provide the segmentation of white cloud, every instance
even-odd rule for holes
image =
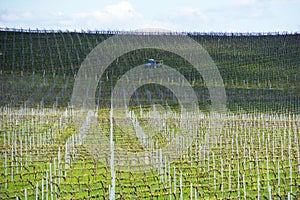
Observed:
[[[56,19],[59,17],[63,17],[64,14],[61,12],[51,12],[53,11],[45,12],[26,11],[20,12],[11,12],[5,11],[7,12],[3,12],[0,14],[0,18],[1,22],[11,22],[26,21],[37,20],[37,19],[41,21],[46,20],[51,20]]]
[[[125,21],[133,19],[141,18],[142,16],[141,14],[137,12],[129,2],[125,1],[122,1],[116,4],[106,6],[104,9],[98,10],[91,12],[78,13],[72,14],[71,18],[75,20],[90,20],[88,21],[95,20],[102,20],[108,22],[121,21]]]
[[[96,10],[92,12],[75,13],[69,16],[67,20],[60,21],[62,25],[69,26],[76,26],[87,27],[91,29],[125,29],[126,27],[135,26],[138,22],[138,21],[143,19],[143,15],[136,11],[130,3],[126,1],[122,1],[115,4],[109,5],[100,10]]]
[[[124,29],[128,26],[134,26],[138,21],[143,19],[143,16],[133,8],[133,6],[127,1],[121,1],[115,4],[108,5],[102,9],[89,12],[71,13],[69,14],[59,11],[40,12],[36,11],[18,11],[2,12],[0,15],[0,27],[3,24],[10,26],[10,24],[18,24],[12,27],[24,27],[29,26],[35,28],[53,28],[53,26],[64,29],[106,29]]]
[[[18,14],[5,12],[3,13],[1,13],[0,17],[0,21],[3,22],[7,22],[20,20],[20,16],[16,15]]]
[[[140,18],[142,15],[136,11],[135,10],[132,5],[128,2],[124,1],[114,5],[110,5],[105,8],[104,7],[104,12],[110,16],[111,16],[114,18],[124,20],[135,18]]]
[[[208,20],[208,16],[200,9],[198,8],[184,7],[186,8],[181,8],[177,10],[175,10],[176,16],[187,19],[191,19],[193,20],[195,19],[203,21],[207,21]]]
[[[0,8],[0,27],[28,28],[72,30],[88,30],[134,30],[140,28],[150,28],[154,27],[168,29],[176,31],[223,31],[234,30],[238,31],[295,30],[299,30],[299,24],[297,20],[298,13],[297,9],[300,4],[300,0],[227,0],[209,1],[205,3],[197,1],[190,2],[188,1],[184,2],[153,0],[149,2],[143,2],[136,0],[114,0],[115,3],[106,4],[104,1],[94,0],[89,0],[90,4],[86,5],[81,2],[80,7],[76,4],[73,9],[52,4],[51,10],[46,7],[40,9],[39,4],[35,9],[27,7],[22,10],[22,5],[16,11],[14,7]]]

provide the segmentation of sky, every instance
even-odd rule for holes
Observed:
[[[39,29],[54,30],[75,30],[79,31],[96,30],[109,30],[132,31],[137,29],[150,28],[160,28],[173,31],[221,32],[300,32],[300,0],[46,0],[0,0],[0,28],[7,28]]]

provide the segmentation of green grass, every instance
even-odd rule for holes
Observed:
[[[0,105],[22,106],[35,107],[40,104],[46,107],[67,106],[70,100],[74,83],[74,78],[79,68],[81,63],[94,47],[112,35],[102,34],[76,33],[45,33],[41,32],[36,33],[0,31],[0,51],[4,55],[0,56],[1,70],[0,79],[1,89],[1,98]],[[253,106],[262,111],[274,109],[278,112],[288,109],[292,112],[299,112],[299,108],[291,105],[299,105],[299,89],[300,76],[299,65],[300,61],[297,53],[300,49],[299,34],[291,35],[243,36],[228,36],[194,35],[189,36],[205,48],[214,61],[220,72],[225,86],[228,99],[228,107],[234,111],[237,104],[250,103],[254,105],[263,101],[266,106]],[[163,59],[165,64],[174,68],[184,75],[189,82],[193,85],[201,104],[205,105],[208,98],[208,92],[202,78],[190,64],[180,57],[169,52],[152,49],[144,49],[127,53],[113,62],[101,78],[101,94],[96,93],[96,103],[102,108],[110,107],[111,79],[113,86],[123,74],[134,66],[143,64],[151,57]],[[157,96],[157,101],[166,101],[170,104],[175,103],[167,90],[155,85],[147,87],[154,94],[159,90],[165,95],[164,100]],[[145,96],[145,88],[140,88],[138,92],[140,101],[147,105],[149,101]],[[251,95],[259,98],[255,100],[249,98],[249,90]],[[275,99],[279,96],[284,97],[272,103],[271,99]],[[133,96],[132,101],[134,105],[138,104]],[[262,93],[261,97],[257,95],[257,90]],[[268,109],[272,104],[276,107]],[[247,105],[242,109],[247,109]]]
[[[66,142],[80,130],[80,123],[86,116],[77,116],[68,106],[72,93],[75,77],[81,63],[94,47],[112,35],[104,34],[74,33],[37,33],[1,31],[0,36],[0,107],[0,199],[25,199],[25,191],[29,199],[36,199],[36,184],[38,184],[38,197],[42,200],[42,190],[49,199],[108,199],[111,182],[111,173],[109,163],[110,153],[109,147],[110,125],[109,113],[111,88],[126,71],[147,61],[150,57],[163,59],[166,65],[173,67],[185,76],[198,96],[199,106],[205,117],[190,124],[194,137],[193,143],[182,155],[170,163],[162,164],[162,169],[136,173],[116,170],[116,199],[180,199],[181,191],[184,199],[204,199],[237,199],[242,198],[257,199],[258,195],[263,199],[275,198],[288,199],[289,194],[295,199],[300,196],[299,108],[300,83],[299,58],[298,53],[300,49],[299,35],[235,36],[189,35],[205,48],[212,57],[222,76],[226,92],[228,112],[221,118],[223,126],[215,145],[206,152],[201,150],[205,137],[211,128],[209,121],[210,102],[208,90],[202,78],[190,64],[181,58],[169,52],[151,49],[139,50],[127,53],[113,62],[101,78],[101,93],[96,93],[95,100],[99,108],[97,122],[90,127],[93,132],[88,139],[97,142],[98,134],[104,135],[104,142],[93,146],[76,144],[70,163],[66,163]],[[157,131],[152,123],[156,120],[140,115],[140,103],[144,113],[150,112],[152,103],[160,104],[166,109],[166,102],[173,112],[179,112],[178,101],[167,88],[156,84],[149,84],[137,89],[130,101],[130,109],[135,112],[145,133],[153,138],[161,149],[168,144],[169,133]],[[114,139],[116,149],[131,152],[140,152],[144,150],[134,133],[128,133],[130,123],[118,124],[114,123]],[[167,130],[175,135],[179,134],[179,119],[167,118]],[[149,90],[152,95],[152,102],[146,97]],[[182,187],[180,187],[180,173],[182,173]],[[143,168],[143,166],[133,166],[132,169]],[[125,159],[116,154],[115,158]]]
[[[209,128],[206,119],[200,120],[199,130],[191,147],[177,159],[170,163],[170,171],[163,165],[163,174],[159,175],[158,170],[141,173],[133,173],[122,171],[117,171],[116,194],[117,199],[163,199],[172,197],[177,199],[180,195],[180,170],[182,174],[182,190],[184,199],[190,199],[191,189],[194,200],[195,189],[199,199],[235,199],[244,197],[244,186],[246,190],[246,198],[255,199],[258,194],[258,187],[257,182],[259,177],[260,197],[269,198],[268,185],[270,185],[273,198],[279,197],[286,199],[291,189],[294,197],[298,195],[300,183],[299,170],[299,131],[295,125],[299,123],[299,117],[289,118],[285,115],[281,115],[281,119],[275,119],[276,115],[270,114],[253,114],[245,116],[225,117],[224,125],[218,141],[205,157],[200,148],[205,133]],[[18,196],[24,199],[24,189],[27,189],[28,199],[34,199],[36,192],[36,181],[39,185],[39,194],[41,198],[41,183],[44,178],[44,195],[46,195],[46,170],[49,174],[50,167],[49,163],[52,163],[52,192],[48,184],[48,197],[52,196],[62,199],[74,199],[89,198],[104,199],[108,197],[108,188],[111,183],[109,163],[103,162],[94,158],[92,153],[83,145],[76,145],[76,156],[71,162],[70,168],[66,168],[64,158],[64,140],[73,132],[72,123],[65,124],[63,128],[59,128],[58,123],[60,117],[64,115],[62,111],[57,110],[57,116],[52,125],[45,126],[43,122],[47,116],[37,115],[30,116],[26,115],[26,120],[19,122],[19,126],[11,126],[8,118],[17,116],[2,115],[0,142],[1,146],[1,174],[0,183],[2,200]],[[130,151],[138,151],[138,140],[127,140],[122,134],[118,134],[118,125],[114,129],[115,146]],[[98,120],[95,130],[100,130],[109,135],[109,123],[108,110],[99,110],[101,116]],[[25,151],[25,142],[33,132],[35,136],[35,141],[26,157]],[[26,124],[36,131],[12,136],[13,133],[22,132],[22,127]],[[50,139],[51,143],[45,144],[39,144],[39,137],[44,134]],[[176,168],[176,194],[174,190],[174,167]],[[60,168],[58,164],[58,148],[61,152]],[[4,152],[8,152],[7,164],[5,168]],[[20,140],[23,141],[23,153],[20,152]],[[17,146],[8,145],[8,137],[12,144],[16,141]],[[278,181],[278,168],[280,172],[280,185]],[[12,149],[16,154],[11,160]],[[30,122],[34,118],[39,118],[39,121]],[[57,165],[54,173],[54,161]],[[12,180],[12,169],[14,169],[14,176]],[[4,132],[5,134],[6,145],[4,145]],[[108,151],[98,152],[103,155]]]

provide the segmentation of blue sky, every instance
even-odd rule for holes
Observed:
[[[272,32],[277,31],[300,32],[300,0],[164,0],[73,0],[0,0],[0,27],[33,29],[76,30],[132,30],[144,28],[161,28],[176,31],[197,31],[206,32],[210,31],[219,32]]]

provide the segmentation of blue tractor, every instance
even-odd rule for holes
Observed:
[[[153,68],[157,68],[162,67],[163,63],[163,62],[164,61],[160,60],[149,59],[145,67],[148,68],[152,69]]]

